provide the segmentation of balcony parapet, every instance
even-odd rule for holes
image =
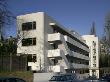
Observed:
[[[72,51],[71,50],[71,55],[74,57],[86,60],[90,60],[90,58],[89,57],[79,53]]]
[[[83,45],[71,38],[67,36],[64,36],[65,40],[70,43],[88,52],[89,52],[89,48],[87,48],[87,47]]]
[[[64,56],[64,54],[63,50],[57,49],[53,49],[55,50],[48,50],[48,57],[51,57],[49,58],[54,57],[61,57],[63,54]]]
[[[89,68],[89,65],[80,64],[74,63],[72,63],[71,66],[73,68],[79,69],[84,68]]]
[[[65,73],[65,71],[64,67],[59,65],[54,65],[56,66],[49,66],[48,69],[49,72],[60,72]]]
[[[61,42],[62,40],[63,35],[59,33],[54,33],[52,34],[48,34],[48,42]]]

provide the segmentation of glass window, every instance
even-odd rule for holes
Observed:
[[[33,38],[33,45],[36,45],[36,38]]]
[[[93,64],[93,67],[96,67],[96,64]]]
[[[32,62],[32,55],[30,53],[27,58],[28,63],[29,62]]]
[[[22,46],[27,46],[36,45],[36,38],[25,38],[27,39],[22,39]]]
[[[36,29],[36,22],[34,21],[35,22],[30,22],[22,23],[22,31],[33,30],[31,29]]]
[[[33,54],[33,58],[32,56],[33,62],[34,62],[38,61],[35,59],[37,59],[36,54]]]
[[[93,56],[94,60],[96,60],[96,56]]]
[[[36,54],[28,54],[27,61],[30,62],[37,62],[37,58]]]
[[[34,20],[33,25],[33,29],[36,29],[36,22]]]
[[[51,79],[51,81],[67,81],[67,78],[64,76],[53,76]]]
[[[72,76],[70,75],[66,75],[67,80],[73,80]]]

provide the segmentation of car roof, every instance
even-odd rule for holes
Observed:
[[[0,79],[3,79],[1,80],[6,79],[20,79],[22,78],[13,77],[0,77]],[[23,80],[24,79],[22,79],[22,80]]]
[[[60,74],[58,75],[52,75],[55,76],[72,76],[72,74]]]

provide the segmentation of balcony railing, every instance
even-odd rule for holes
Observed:
[[[89,68],[89,65],[82,64],[72,63],[71,66],[73,68],[79,69],[82,68]]]
[[[67,59],[63,50],[59,49],[56,49],[52,50],[48,50],[48,57],[51,58],[62,58],[63,59],[62,62],[61,62],[58,64],[62,66],[66,69],[69,68],[69,66],[70,68],[69,63]]]
[[[72,51],[71,55],[74,57],[87,60],[91,60],[90,59],[89,57],[79,53]]]
[[[88,52],[89,52],[89,48],[86,47],[78,42],[67,36],[64,36],[66,41],[82,49]]]
[[[63,54],[64,56],[64,54],[63,50],[57,49],[53,49],[55,50],[48,50],[48,57],[61,57]]]
[[[52,34],[48,34],[48,41],[51,42],[57,42],[55,41],[60,42],[62,41],[62,35],[59,33],[54,33]]]

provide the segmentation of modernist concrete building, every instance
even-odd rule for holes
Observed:
[[[94,35],[85,35],[83,36],[82,36],[86,42],[89,47],[90,51],[89,55],[90,59],[89,66],[90,66],[89,70],[90,76],[91,76],[95,75],[98,79],[99,77],[99,51],[100,53],[99,41],[98,37],[97,37]]]
[[[30,68],[30,69],[39,72],[37,71],[48,72],[60,72],[64,73],[67,72],[83,74],[89,74],[89,48],[85,43],[85,42],[82,38],[78,33],[74,31],[70,31],[65,28],[50,17],[43,12],[37,12],[39,13],[35,13],[23,15],[17,16],[18,34],[17,32],[18,38],[18,43],[17,54],[20,55],[27,55],[28,57],[28,65]]]

